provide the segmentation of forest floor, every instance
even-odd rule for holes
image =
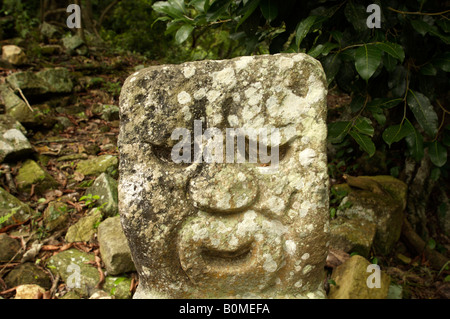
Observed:
[[[62,54],[49,57],[40,56],[32,58],[28,65],[19,69],[0,69],[0,79],[24,69],[37,71],[45,67],[66,67],[76,76],[74,92],[69,96],[62,97],[66,104],[65,109],[82,109],[81,113],[73,112],[57,115],[66,117],[73,124],[63,130],[33,128],[28,130],[28,137],[35,150],[36,158],[46,157],[47,161],[45,168],[59,183],[60,187],[42,194],[32,193],[27,195],[18,193],[13,194],[28,205],[38,213],[31,221],[1,228],[0,233],[11,233],[20,229],[39,234],[42,240],[52,239],[45,244],[54,249],[41,250],[35,259],[45,260],[65,247],[65,230],[48,234],[43,227],[41,214],[48,202],[69,195],[74,199],[68,202],[74,209],[70,223],[74,223],[88,212],[87,204],[80,199],[85,193],[87,182],[96,177],[76,175],[73,161],[58,161],[61,156],[75,154],[105,155],[109,154],[118,156],[117,141],[119,130],[119,120],[104,120],[97,111],[99,105],[119,105],[120,89],[126,78],[135,71],[138,65],[148,66],[160,63],[157,61],[150,61],[141,56],[132,54],[116,54],[100,49],[91,48],[90,53],[85,56],[73,56]],[[444,283],[444,277],[450,273],[446,270],[441,272],[431,269],[426,259],[422,256],[414,256],[400,240],[394,251],[388,256],[375,256],[382,269],[388,273],[394,282],[403,287],[403,298],[428,299],[449,298],[450,290],[448,283]],[[348,95],[331,93],[328,100],[330,109],[349,104],[351,99]],[[0,297],[12,298],[15,294],[7,288],[0,276]],[[0,272],[7,272],[20,264],[19,262],[0,264]],[[5,174],[0,174],[0,186],[10,191],[10,184]],[[18,162],[10,165],[11,175],[14,179],[22,163]],[[85,245],[84,250],[93,251],[97,247]],[[5,170],[5,166],[0,164],[0,169]],[[334,182],[344,181],[339,178]],[[31,249],[28,244],[25,249]],[[353,163],[346,163],[347,167]]]

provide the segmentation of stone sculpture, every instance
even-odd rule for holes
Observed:
[[[119,141],[120,159],[119,208],[122,224],[139,277],[139,286],[134,298],[323,298],[324,266],[328,249],[328,185],[326,151],[326,79],[320,63],[306,54],[278,54],[237,58],[229,60],[191,62],[178,65],[153,66],[135,73],[126,80],[121,93],[120,109],[121,123]],[[211,128],[227,137],[227,141],[219,139],[220,143],[229,143],[226,129],[241,129],[247,140],[246,145],[256,145],[250,132],[262,129],[279,133],[279,139],[256,137],[269,152],[278,152],[277,163],[210,161],[191,155],[192,161],[174,161],[174,150],[177,145],[187,152],[189,147],[202,151],[215,137],[179,136],[173,132],[181,128],[192,134],[196,123],[202,124],[202,133]]]

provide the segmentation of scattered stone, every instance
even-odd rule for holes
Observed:
[[[73,248],[59,253],[49,258],[47,266],[52,272],[54,275],[59,274],[63,282],[65,282],[69,290],[86,297],[90,295],[90,292],[94,290],[100,279],[100,276],[97,268],[89,263],[93,263],[96,256]]]
[[[33,284],[38,285],[46,289],[50,289],[52,284],[49,275],[43,270],[39,267],[33,263],[27,262],[17,266],[13,269],[5,276],[4,280],[8,287],[12,288],[21,285],[29,284]]]
[[[79,162],[77,166],[76,171],[86,176],[93,175],[97,176],[105,172],[111,174],[115,171],[117,171],[118,165],[118,160],[116,156],[108,155],[103,155],[91,159]]]
[[[40,49],[41,54],[46,56],[57,55],[61,53],[62,51],[62,47],[58,45],[42,45],[41,44]]]
[[[106,292],[102,290],[98,290],[91,295],[89,299],[114,299],[111,295]]]
[[[34,122],[34,114],[29,108],[22,98],[16,95],[9,85],[4,84],[0,84],[0,94],[4,102],[5,108],[5,113],[11,116],[21,123],[25,124]]]
[[[69,216],[69,207],[64,203],[59,201],[55,201],[49,203],[43,214],[43,221],[46,228],[49,231],[59,230],[64,228],[67,225]]]
[[[62,43],[68,54],[74,54],[76,50],[77,49],[84,45],[84,41],[77,35],[70,35],[72,36],[67,36],[62,39]]]
[[[386,299],[387,297],[390,285],[390,278],[384,271],[380,271],[379,282],[379,288],[375,287],[369,288],[367,282],[370,281],[369,276],[374,274],[373,270],[368,272],[367,270],[370,263],[364,258],[358,255],[354,255],[344,263],[334,269],[331,277],[337,285],[330,285],[330,291],[328,297],[331,299]]]
[[[66,234],[65,239],[67,243],[78,242],[87,242],[91,241],[96,232],[98,224],[102,221],[102,216],[101,211],[97,209],[93,209],[84,217],[77,221],[74,225],[70,226]]]
[[[21,246],[18,240],[10,237],[6,234],[0,234],[0,263],[4,263],[12,261],[12,262],[16,262],[20,260],[22,254],[19,253]]]
[[[330,237],[331,247],[350,253],[355,252],[364,257],[368,257],[376,232],[376,224],[361,218],[356,218],[350,219],[339,216],[339,217],[330,221]]]
[[[341,209],[338,210],[338,216],[344,216],[350,219],[357,218],[361,218],[376,224],[376,233],[373,244],[377,252],[387,256],[399,239],[403,222],[403,212],[406,206],[406,199],[407,185],[401,181],[391,176],[362,176],[375,182],[382,187],[384,194],[380,194],[367,190],[352,188],[348,188],[349,191],[348,196],[343,199],[340,205]],[[352,203],[349,208],[347,202]]]
[[[69,291],[61,297],[58,299],[82,299],[80,295],[81,294],[79,294],[72,290]]]
[[[19,159],[22,157],[26,156],[32,152],[32,147],[25,135],[26,131],[22,125],[11,116],[7,115],[0,115],[0,162],[14,160]]]
[[[102,212],[105,217],[110,217],[114,216],[118,214],[118,186],[117,181],[104,172],[98,177],[97,177],[93,185],[86,189],[85,194],[90,194],[99,196],[100,198],[97,200],[96,205],[101,207]]]
[[[47,40],[54,39],[61,35],[61,33],[60,29],[53,25],[46,22],[43,22],[40,29],[41,36],[42,36],[44,40]]]
[[[123,232],[119,216],[108,218],[99,225],[98,232],[98,238],[102,260],[106,267],[108,274],[112,275],[116,275],[128,272],[135,271],[135,267],[131,257],[131,253],[128,244],[128,242]]]
[[[20,168],[16,177],[17,187],[20,191],[29,193],[33,184],[35,185],[35,192],[42,194],[46,192],[47,190],[58,187],[58,182],[46,171],[38,165],[35,161],[31,160],[26,160],[23,164],[21,168]]]
[[[402,299],[403,297],[403,287],[394,283],[390,282],[392,283],[390,284],[388,294],[386,299]]]
[[[32,211],[30,207],[26,204],[22,202],[2,188],[0,186],[0,217],[3,221],[1,224],[2,227],[22,222],[26,221],[31,215]]]
[[[22,285],[16,288],[16,292],[15,299],[40,299],[45,292],[45,291],[46,290],[38,285],[32,284],[28,284],[26,285]]]
[[[20,88],[25,95],[26,96],[32,96],[48,94],[59,94],[70,93],[73,88],[73,83],[70,77],[69,71],[65,68],[53,68],[49,69],[45,69],[36,73],[30,71],[18,72],[9,75],[6,79],[13,89]]]
[[[103,286],[103,290],[107,292],[111,295],[116,299],[130,299],[132,296],[130,290],[131,282],[133,281],[129,278],[125,277],[119,277],[107,276],[106,278]]]
[[[101,118],[106,121],[110,121],[119,120],[119,107],[114,105],[103,105],[103,109],[102,113]]]
[[[329,232],[328,181],[326,153],[326,79],[320,62],[302,53],[238,57],[230,60],[189,62],[177,65],[154,66],[134,73],[126,81],[121,91],[120,102],[121,117],[119,143],[120,158],[119,207],[124,229],[139,276],[139,285],[133,298],[324,298],[323,282],[325,278],[324,268],[328,251]],[[279,128],[280,142],[268,137],[266,146],[289,145],[289,151],[281,155],[277,166],[274,159],[266,166],[253,163],[226,163],[223,157],[221,163],[198,163],[175,164],[170,157],[175,145],[191,145],[194,129],[200,122],[203,129],[216,128],[225,139],[227,128],[241,129],[248,134],[264,129]],[[217,137],[198,137],[195,141],[204,146]],[[172,139],[177,128],[185,128],[185,133]],[[222,154],[215,148],[215,155]]]
[[[12,64],[17,66],[25,64],[27,62],[27,58],[25,52],[19,47],[15,45],[4,45],[2,48],[2,59]]]

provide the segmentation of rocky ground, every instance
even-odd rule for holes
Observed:
[[[131,298],[139,282],[120,226],[117,203],[118,160],[117,139],[119,127],[118,100],[121,86],[128,75],[145,66],[157,63],[129,53],[116,54],[95,45],[94,39],[88,39],[89,47],[78,36],[63,36],[61,30],[45,23],[35,44],[21,39],[2,40],[3,55],[0,61],[0,299],[19,298],[65,299],[80,298]],[[449,270],[432,270],[422,256],[411,255],[401,242],[388,237],[390,230],[385,230],[386,237],[381,236],[383,243],[389,242],[390,251],[382,255],[374,255],[372,247],[376,245],[375,230],[397,222],[389,219],[381,226],[374,223],[357,221],[348,217],[351,213],[344,200],[341,211],[347,211],[333,221],[335,241],[342,244],[330,253],[328,267],[330,271],[350,260],[335,276],[355,276],[351,272],[377,259],[391,279],[390,298],[448,298],[449,286],[444,279]],[[329,101],[334,104],[349,103],[348,96],[331,95]],[[347,254],[352,248],[365,258],[352,258]],[[328,280],[330,295],[334,293],[335,279]],[[400,197],[393,210],[404,198]],[[350,274],[346,274],[345,268],[350,269]]]

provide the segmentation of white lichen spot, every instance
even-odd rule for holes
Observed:
[[[304,276],[305,275],[310,272],[313,268],[314,267],[310,265],[306,265],[303,270],[302,272]]]
[[[254,58],[251,56],[244,56],[246,57],[241,57],[241,58],[235,61],[235,65],[237,70],[241,70],[247,67],[248,63],[252,61]]]
[[[263,256],[265,260],[265,261],[263,265],[263,269],[269,273],[274,272],[277,270],[277,264],[273,259],[272,255],[270,254],[264,254]]]
[[[195,92],[194,91],[194,95],[193,95],[195,100],[199,100],[205,97],[206,95],[206,90],[205,88],[201,88]]]
[[[189,121],[192,117],[192,112],[191,114],[190,109],[187,105],[185,106],[181,109],[182,114],[184,115],[184,119],[185,121]]]
[[[259,93],[259,90],[253,87],[251,87],[244,92],[248,100],[248,104],[251,106],[254,106],[261,102],[262,97],[262,95],[263,94]]]
[[[137,78],[136,77],[132,77],[130,80],[130,83],[133,83]]]
[[[302,287],[303,283],[301,279],[295,283],[294,285],[297,289],[298,288]]]
[[[185,78],[189,78],[195,75],[196,69],[194,66],[187,66],[183,69],[183,73],[185,77]]]
[[[208,101],[212,103],[216,101],[221,94],[220,91],[214,90],[209,90],[211,91],[207,92],[207,97]]]
[[[226,86],[230,88],[234,87],[236,84],[235,71],[231,68],[226,68],[222,70],[217,72],[214,72],[212,76],[213,77],[213,81],[222,86]]]
[[[306,260],[310,258],[310,254],[308,253],[304,253],[306,254],[303,254],[301,258],[302,260]]]
[[[296,243],[292,240],[286,240],[285,243],[285,250],[289,255],[293,255],[296,251]]]
[[[294,60],[291,58],[289,58],[283,57],[279,59],[279,66],[280,70],[283,70],[292,69],[292,68],[294,65]]]
[[[316,156],[317,156],[315,151],[313,149],[309,148],[308,148],[299,153],[299,158],[300,164],[303,166],[308,166],[315,161]]]
[[[180,104],[186,104],[191,102],[192,100],[190,94],[185,91],[183,91],[179,93],[177,97]]]
[[[230,126],[233,127],[238,127],[239,123],[239,120],[237,116],[235,115],[229,115],[227,119]]]

